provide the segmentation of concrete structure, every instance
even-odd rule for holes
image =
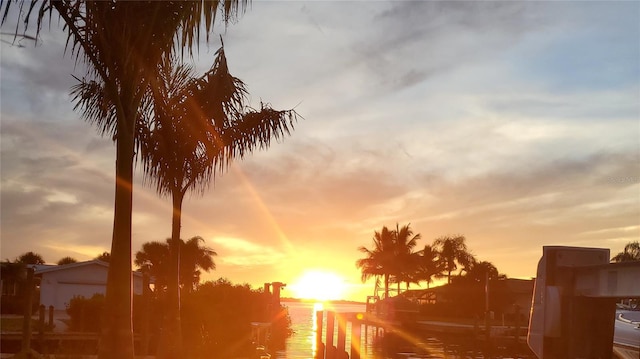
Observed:
[[[109,264],[98,260],[90,260],[92,261],[81,262],[64,265],[53,265],[35,266],[35,275],[41,278],[40,287],[40,303],[47,307],[51,305],[57,310],[65,310],[71,299],[75,296],[82,296],[86,298],[90,298],[95,294],[105,294]],[[133,272],[133,288],[134,294],[142,295],[143,285],[142,274],[137,272]]]
[[[527,342],[538,358],[588,358],[610,358],[614,340],[616,301],[620,298],[640,298],[640,261],[609,264],[610,250],[605,248],[589,248],[558,246],[543,246],[543,255],[538,264]]]

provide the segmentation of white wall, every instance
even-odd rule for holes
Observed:
[[[105,294],[107,278],[108,267],[95,263],[88,263],[87,265],[75,266],[68,268],[42,273],[42,278],[40,290],[40,303],[48,307],[53,304],[55,310],[65,310],[71,298],[75,296],[82,296],[89,298],[96,293]],[[143,285],[141,276],[133,275],[133,289],[135,294],[142,294],[142,289]]]

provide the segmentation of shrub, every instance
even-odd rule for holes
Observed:
[[[196,291],[183,297],[182,308],[182,317],[184,344],[185,350],[190,350],[191,357],[235,357],[248,355],[253,348],[251,341],[251,322],[269,322],[274,319],[271,329],[271,339],[268,344],[273,349],[278,349],[291,334],[290,319],[286,308],[282,307],[278,310],[274,310],[275,318],[270,314],[271,297],[258,290],[252,290],[249,285],[234,285],[224,278],[214,282],[208,282],[198,287]]]
[[[67,306],[66,311],[70,318],[68,325],[68,331],[95,332],[99,332],[101,327],[101,319],[105,301],[104,295],[100,294],[94,294],[91,298],[87,299],[82,296],[75,296],[72,298]]]

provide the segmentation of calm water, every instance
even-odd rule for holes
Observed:
[[[296,333],[286,341],[286,350],[276,353],[277,359],[313,359],[316,350],[315,345],[316,332],[315,325],[315,313],[318,307],[312,303],[285,302],[284,305],[288,307],[292,323],[292,328]],[[468,358],[515,358],[528,359],[536,357],[528,353],[520,353],[504,350],[498,348],[490,355],[483,354],[474,343],[464,339],[452,340],[448,339],[444,343],[442,339],[425,336],[412,338],[414,342],[419,343],[421,358],[430,358],[434,359],[443,358],[457,359]],[[377,359],[384,357],[378,352],[374,356],[374,334],[371,329],[366,335],[363,330],[362,347],[363,351],[360,356],[364,359]],[[365,305],[343,304],[332,306],[325,304],[324,311],[345,312],[361,312],[365,310]],[[400,345],[398,351],[416,351],[417,348]],[[350,348],[350,339],[348,334],[345,348]],[[348,325],[346,333],[350,333],[351,329]],[[324,321],[326,324],[326,312]]]
[[[302,302],[286,302],[282,304],[287,306],[292,323],[292,328],[295,333],[292,337],[287,340],[287,347],[285,351],[277,352],[277,358],[298,359],[312,359],[316,351],[315,344],[316,337],[315,320],[315,314],[319,304]],[[328,304],[324,304],[324,311],[345,312],[360,312],[365,310],[365,305],[341,304],[333,306]],[[347,336],[346,348],[350,348],[349,336]],[[350,332],[350,327],[347,327],[347,332]],[[325,324],[326,322],[326,312],[325,314]]]

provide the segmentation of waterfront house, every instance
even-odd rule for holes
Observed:
[[[53,306],[55,310],[65,310],[71,299],[76,296],[81,296],[86,298],[90,298],[95,294],[105,294],[109,264],[99,260],[89,260],[91,261],[80,262],[63,265],[44,265],[34,266],[35,270],[35,275],[41,278],[40,285],[40,303],[47,307]],[[143,284],[142,274],[138,272],[133,272],[133,288],[134,294],[142,295]]]
[[[401,296],[417,304],[425,314],[437,315],[474,316],[484,312],[485,288],[483,283],[471,283],[459,282],[426,289],[409,290],[402,293]],[[500,314],[513,319],[516,312],[518,315],[518,319],[523,322],[527,320],[531,305],[534,281],[510,278],[490,282],[489,288],[490,308],[496,315]]]

